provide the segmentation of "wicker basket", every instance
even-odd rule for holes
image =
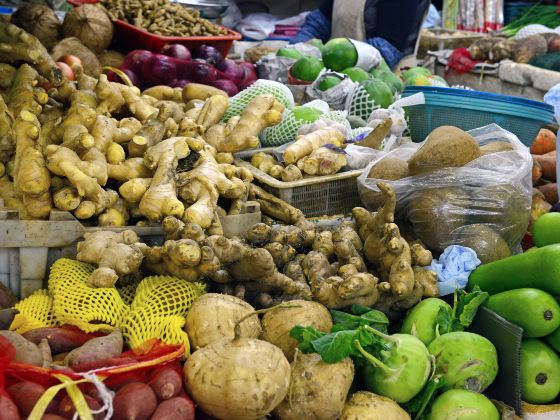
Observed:
[[[354,207],[362,205],[360,199],[357,186],[357,178],[363,170],[357,170],[342,172],[333,175],[313,177],[291,182],[280,181],[257,169],[248,162],[253,154],[257,152],[267,152],[271,153],[274,148],[262,148],[236,154],[235,164],[250,170],[254,177],[257,184],[264,189],[302,211],[306,217],[334,216],[349,213]]]
[[[421,58],[425,57],[428,51],[437,51],[462,47],[468,48],[471,45],[476,41],[489,35],[486,34],[464,31],[458,31],[439,28],[429,29],[429,31],[423,30],[420,34],[420,42],[418,54],[418,58]]]

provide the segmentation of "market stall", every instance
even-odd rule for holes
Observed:
[[[514,97],[458,88],[425,67],[391,68],[380,51],[368,43],[340,37],[287,44],[235,44],[242,36],[199,11],[166,0],[140,1],[104,0],[95,5],[78,3],[61,18],[47,6],[25,5],[0,22],[0,420],[121,419],[405,419],[542,419],[560,414],[560,221],[558,202],[555,108],[528,95]]]

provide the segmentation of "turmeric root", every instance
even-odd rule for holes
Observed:
[[[98,266],[88,278],[87,283],[92,287],[113,287],[118,279],[136,273],[139,269],[144,257],[143,251],[147,248],[145,244],[140,243],[138,237],[134,231],[127,230],[117,233],[110,231],[99,231],[84,234],[84,241],[79,242],[77,246],[77,260]]]
[[[332,144],[337,147],[341,147],[345,139],[341,131],[335,127],[329,127],[320,129],[307,134],[298,136],[295,142],[285,149],[283,155],[284,162],[287,164],[294,164],[302,158],[311,154],[315,150],[327,144]]]

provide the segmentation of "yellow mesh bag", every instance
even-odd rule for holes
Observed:
[[[146,277],[138,286],[134,299],[131,305],[131,310],[124,320],[122,327],[124,337],[132,348],[140,346],[144,342],[153,338],[157,338],[168,344],[184,344],[187,355],[190,347],[187,334],[183,330],[187,310],[195,299],[204,293],[204,284],[190,283],[178,278],[161,276]]]
[[[90,265],[73,260],[63,258],[56,261],[51,268],[48,284],[50,292],[54,300],[54,312],[59,323],[74,325],[86,332],[94,332],[104,330],[109,330],[121,325],[122,321],[129,310],[128,306],[124,303],[116,288],[91,288],[85,282],[95,268]]]
[[[120,296],[123,301],[123,303],[129,306],[131,305],[135,295],[138,284],[137,282],[133,282],[135,283],[128,284],[124,286],[120,287],[117,288],[118,291]]]
[[[53,306],[53,300],[46,290],[41,289],[36,291],[32,294],[18,303],[14,306],[20,313],[16,315],[10,327],[11,330],[21,334],[36,328],[49,327],[58,325]]]

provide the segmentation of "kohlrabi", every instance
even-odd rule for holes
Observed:
[[[482,393],[495,379],[498,371],[498,361],[496,348],[489,340],[482,336],[468,332],[452,332],[441,336],[432,341],[428,347],[429,353],[436,357],[436,369],[435,373],[445,385],[443,389],[459,388]]]
[[[451,419],[472,420],[499,420],[500,416],[498,411],[492,402],[482,394],[460,389],[454,389],[446,392],[437,397],[431,407],[427,420],[447,420]]]

